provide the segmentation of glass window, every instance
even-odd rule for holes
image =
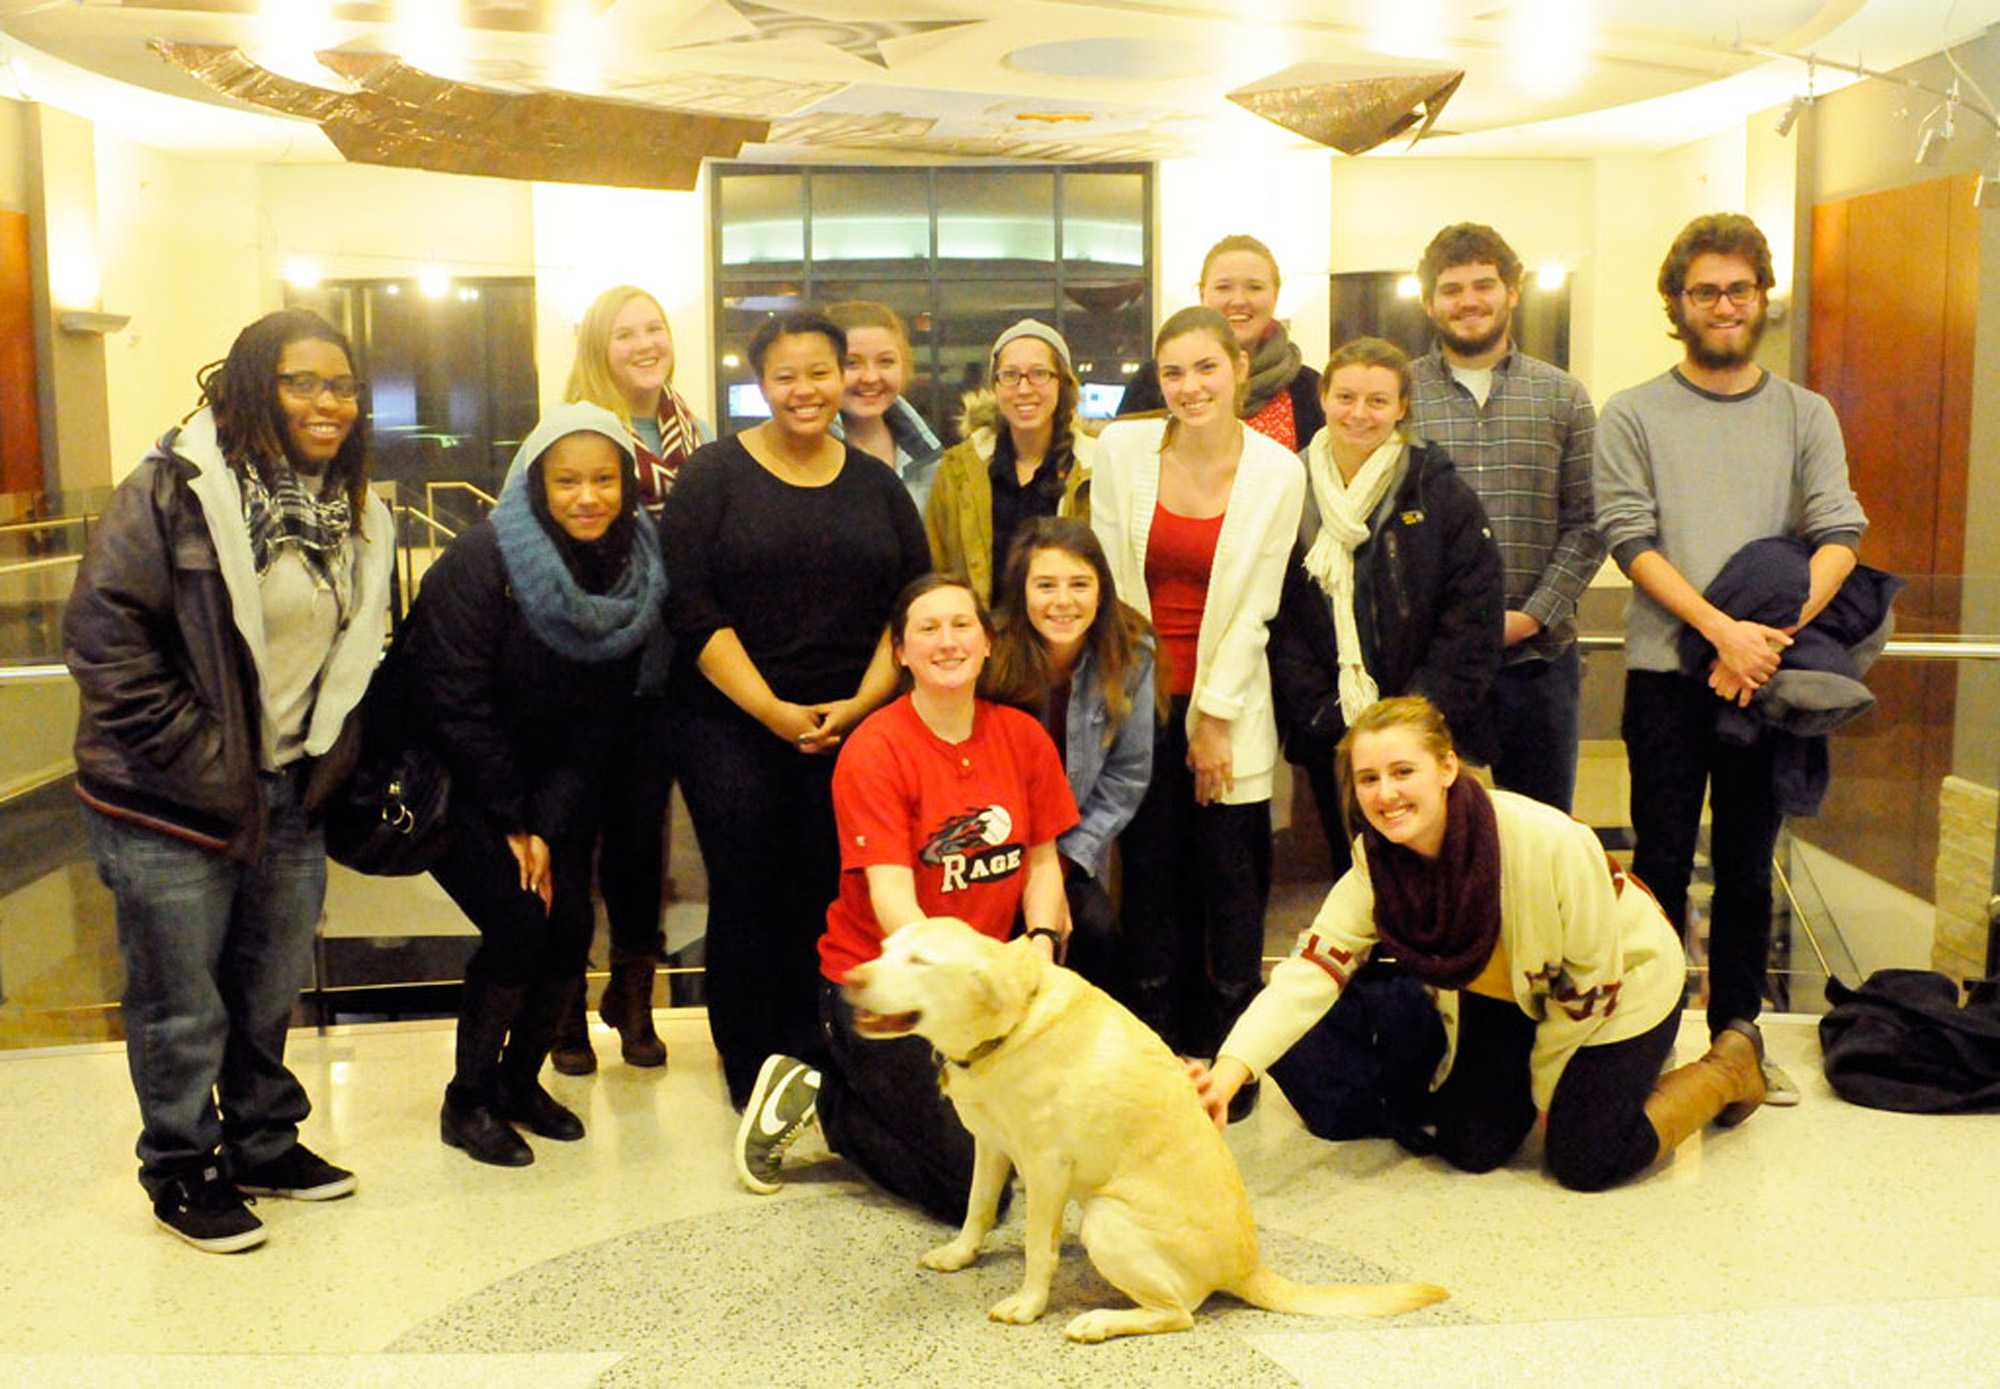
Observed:
[[[1063,316],[1059,326],[1072,350],[1073,361],[1080,381],[1085,385],[1083,404],[1085,414],[1105,418],[1115,414],[1126,384],[1151,352],[1151,327],[1147,280],[1137,278],[1112,281],[1067,282],[1064,287]]]
[[[782,266],[802,266],[804,260],[803,181],[798,174],[759,174],[718,179],[722,261],[723,265],[752,265],[767,269]]]
[[[939,260],[982,261],[996,274],[1043,270],[1055,259],[1054,173],[999,173],[971,170],[940,170],[937,175]]]
[[[871,273],[899,269],[927,272],[931,249],[929,182],[926,172],[859,171],[852,173],[814,173],[811,178],[811,255],[816,268],[840,268]]]
[[[1359,336],[1378,336],[1395,343],[1413,356],[1429,352],[1433,345],[1432,326],[1416,289],[1415,277],[1407,272],[1345,272],[1330,276],[1330,342],[1333,348]],[[1566,369],[1569,363],[1570,303],[1567,282],[1545,289],[1533,273],[1524,276],[1511,327],[1515,345],[1528,354]]]
[[[1114,274],[1144,267],[1147,261],[1147,234],[1146,181],[1141,173],[1069,173],[1063,181],[1062,255],[1068,266]]]
[[[990,280],[940,283],[939,292],[938,360],[946,412],[955,417],[962,392],[983,387],[992,343],[1007,328],[1024,317],[1033,317],[1052,324],[1055,319],[1054,286],[1045,280]]]

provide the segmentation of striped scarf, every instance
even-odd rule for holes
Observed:
[[[640,504],[656,519],[684,461],[701,445],[698,426],[687,403],[669,387],[662,391],[658,416],[662,447],[656,455],[635,433],[633,440],[635,448]]]
[[[336,488],[331,498],[313,498],[292,468],[283,463],[272,467],[273,482],[268,486],[257,468],[243,462],[233,468],[238,477],[254,569],[261,579],[282,548],[295,548],[317,587],[333,593],[340,614],[348,612],[352,591],[351,565],[345,561],[345,544],[353,521],[347,493]]]

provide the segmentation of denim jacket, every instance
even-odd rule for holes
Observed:
[[[1103,739],[1108,708],[1088,648],[1082,654],[1073,675],[1066,730],[1065,767],[1080,817],[1079,823],[1058,838],[1058,852],[1101,880],[1105,874],[1112,840],[1131,822],[1151,781],[1155,730],[1153,652],[1149,643],[1140,647],[1129,681],[1130,708],[1108,747]]]

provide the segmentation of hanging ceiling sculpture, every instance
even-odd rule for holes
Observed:
[[[1297,134],[1350,155],[1358,155],[1415,128],[1412,144],[1429,132],[1465,76],[1463,70],[1412,74],[1381,75],[1331,80],[1337,70],[1303,64],[1227,94],[1229,99],[1248,111]]]
[[[320,63],[352,84],[351,91],[321,88],[268,71],[233,47],[154,40],[152,50],[211,89],[265,110],[314,121],[348,161],[480,176],[682,191],[694,189],[703,157],[734,158],[744,144],[766,139],[768,121],[667,110],[561,92],[509,93],[432,76],[405,65],[391,55],[332,51],[315,55]]]
[[[882,43],[987,22],[982,19],[957,18],[934,20],[831,18],[782,8],[752,0],[722,0],[725,5],[753,28],[751,33],[725,39],[704,41],[700,46],[786,41],[822,44],[879,67],[891,66],[881,47]]]

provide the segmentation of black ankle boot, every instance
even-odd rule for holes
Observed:
[[[455,1087],[448,1087],[440,1115],[440,1137],[445,1144],[462,1150],[475,1160],[492,1165],[511,1167],[523,1167],[534,1163],[534,1151],[513,1129],[492,1104],[472,1097],[457,1097]]]
[[[547,1093],[539,1083],[539,1073],[565,1018],[581,999],[582,978],[578,976],[541,979],[529,987],[508,1039],[501,1063],[500,1091],[503,1117],[526,1126],[537,1135],[562,1141],[574,1141],[585,1136],[581,1119]]]
[[[657,1036],[652,1015],[653,985],[657,962],[652,953],[630,955],[613,948],[611,975],[600,1005],[600,1017],[620,1034],[622,1056],[627,1064],[642,1067],[663,1067],[667,1061],[667,1049]]]
[[[579,1140],[585,1136],[585,1126],[575,1113],[556,1100],[537,1082],[530,1080],[523,1086],[510,1081],[505,1083],[504,1116],[506,1120],[523,1125],[538,1136],[564,1142]]]
[[[533,1162],[533,1150],[505,1123],[496,1101],[501,1092],[501,1057],[503,1045],[522,1008],[527,990],[475,975],[465,981],[456,1039],[456,1072],[447,1090],[440,1116],[440,1137],[445,1144],[464,1150],[476,1160],[499,1166],[524,1166]]]

